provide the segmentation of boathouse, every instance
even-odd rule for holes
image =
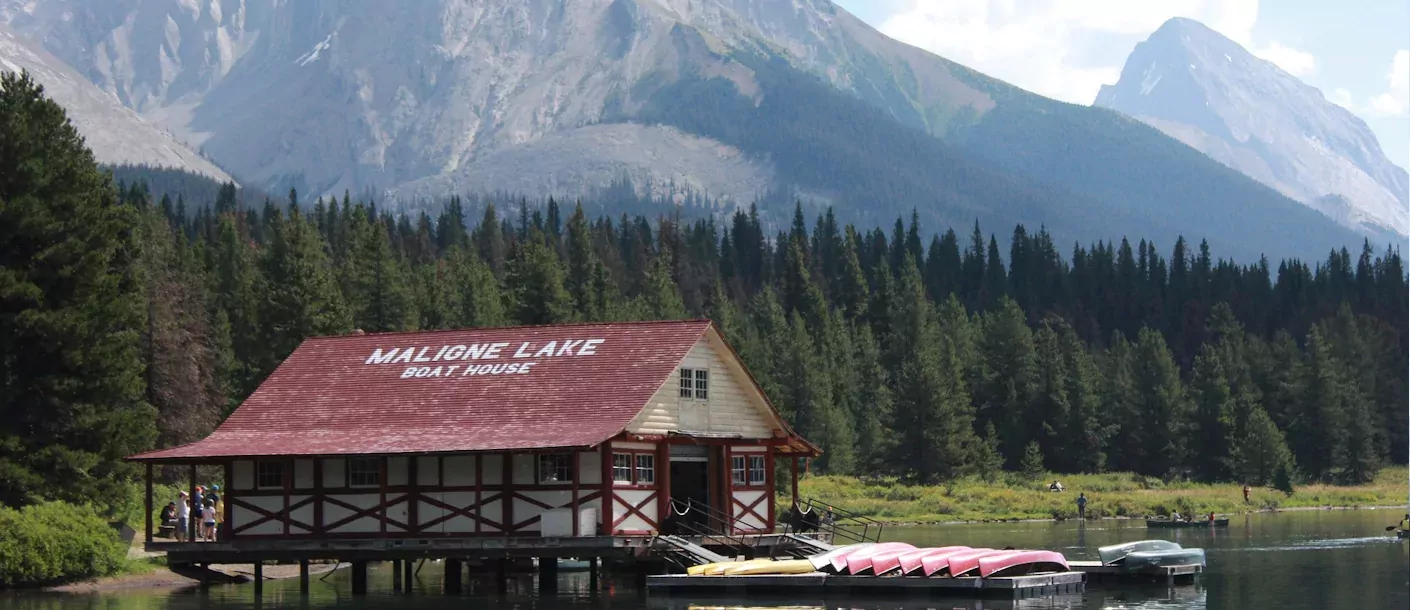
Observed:
[[[796,497],[797,460],[820,452],[790,429],[715,326],[707,320],[557,325],[318,337],[306,340],[210,436],[191,444],[130,456],[147,467],[148,517],[169,499],[151,497],[153,465],[189,465],[194,488],[196,465],[223,467],[224,526],[219,547],[258,549],[261,543],[319,543],[318,548],[354,548],[338,542],[497,538],[639,537],[659,533],[681,506],[694,502],[730,517],[725,523],[705,524],[726,535],[765,534],[775,529],[775,461],[789,459]]]

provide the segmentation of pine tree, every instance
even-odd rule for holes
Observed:
[[[144,288],[135,257],[139,249],[136,209],[119,201],[109,176],[101,171],[62,108],[26,73],[0,75],[0,253],[0,384],[5,395],[0,401],[0,504],[13,506],[51,498],[80,503],[121,496],[136,470],[121,458],[151,446],[156,434],[154,408],[145,402],[141,350]]]
[[[1020,470],[1026,478],[1033,482],[1043,477],[1046,471],[1044,464],[1044,455],[1039,443],[1033,440],[1026,445],[1023,457],[1020,466]]]
[[[276,214],[271,220],[271,242],[263,260],[263,298],[259,315],[264,348],[260,361],[262,373],[267,375],[307,337],[343,334],[353,329],[352,318],[330,271],[330,263],[314,227],[299,212],[297,208],[291,206],[287,219]]]
[[[1292,457],[1283,434],[1264,410],[1258,409],[1251,414],[1247,431],[1235,448],[1233,457],[1235,475],[1248,485],[1268,485],[1273,484],[1280,471],[1287,471],[1291,469]]]
[[[515,322],[527,325],[562,323],[572,319],[572,300],[564,285],[564,270],[557,256],[544,245],[535,241],[527,241],[518,245],[518,249],[506,266],[505,284],[509,297],[509,312]]]
[[[1148,445],[1146,459],[1134,468],[1139,472],[1155,476],[1179,475],[1187,468],[1188,448],[1187,442],[1190,414],[1190,407],[1172,355],[1160,333],[1149,328],[1141,330],[1135,349],[1134,368],[1135,392],[1143,419],[1142,441]]]
[[[981,424],[994,423],[999,431],[1008,463],[1017,466],[1027,441],[1034,440],[1026,425],[1025,416],[1029,413],[1034,379],[1034,351],[1032,334],[1026,323],[1026,315],[1008,297],[1000,297],[995,309],[984,315],[980,352],[982,360],[981,377],[978,381],[978,417]]]
[[[1207,345],[1195,359],[1191,390],[1195,407],[1190,446],[1199,448],[1192,455],[1196,475],[1205,481],[1227,480],[1231,473],[1233,443],[1235,439],[1234,412],[1234,403],[1222,362],[1213,348]]]
[[[678,286],[671,275],[669,262],[665,256],[658,256],[649,263],[642,286],[642,292],[638,300],[637,308],[642,319],[664,320],[683,319],[688,316]]]
[[[452,289],[449,299],[449,325],[456,328],[502,326],[508,323],[503,293],[498,280],[488,265],[477,255],[469,250],[456,248],[448,256],[447,273]]]

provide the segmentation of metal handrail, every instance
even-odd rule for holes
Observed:
[[[885,523],[880,521],[825,504],[821,504],[810,498],[806,500],[806,509],[798,508],[805,514],[818,510],[820,506],[833,515],[832,522],[819,521],[818,528],[820,532],[824,531],[835,538],[841,538],[854,543],[871,542],[879,542],[882,535]]]
[[[688,522],[678,521],[677,526],[690,534],[704,538],[722,539],[729,542],[731,547],[742,553],[751,547],[747,539],[733,534],[734,526],[739,520],[723,513],[704,503],[692,499],[682,502],[674,499],[670,500],[671,509],[676,516],[683,516],[693,510],[701,512],[707,517],[709,524],[704,527],[697,526]],[[722,526],[720,532],[711,531],[710,525],[718,524]]]

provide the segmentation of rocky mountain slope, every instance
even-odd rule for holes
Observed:
[[[1063,241],[1141,236],[1169,244],[1181,233],[1247,260],[1260,254],[1314,256],[1359,241],[1351,231],[1142,124],[1109,111],[1055,103],[889,39],[825,0],[429,0],[412,3],[348,0],[0,0],[0,20],[29,33],[124,103],[191,140],[237,175],[276,193],[297,187],[305,196],[375,188],[404,199],[471,191],[571,195],[628,175],[635,183],[688,189],[746,204],[764,193],[788,192],[836,205],[843,216],[886,222],[917,208],[930,227],[967,227],[976,220],[1001,233],[1016,224],[1044,225]],[[1218,211],[1228,223],[1207,222]]]
[[[232,178],[213,163],[188,148],[169,133],[145,120],[114,97],[96,87],[83,76],[35,44],[0,24],[0,72],[27,72],[46,89],[47,93],[67,110],[69,117],[94,153],[99,163],[142,165],[175,168],[225,181]]]
[[[1190,19],[1171,19],[1133,50],[1116,85],[1104,86],[1094,104],[1131,115],[1259,181],[1318,210],[1344,224],[1377,235],[1388,232],[1410,235],[1410,181],[1405,170],[1388,161],[1371,130],[1350,112],[1326,100],[1322,93],[1207,27]]]

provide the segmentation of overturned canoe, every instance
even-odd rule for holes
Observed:
[[[820,571],[830,568],[832,559],[838,556],[845,555],[875,543],[858,543],[835,548],[828,552],[807,557],[816,570]]]
[[[1206,565],[1205,550],[1197,548],[1183,548],[1174,550],[1158,551],[1141,551],[1128,554],[1121,564],[1122,571],[1137,571],[1148,568],[1165,566]]]
[[[946,575],[949,567],[949,562],[952,557],[978,552],[978,553],[993,552],[995,549],[985,548],[971,548],[968,549],[936,554],[927,556],[922,559],[922,570],[920,575],[927,577],[933,577]]]
[[[806,574],[816,572],[811,563],[805,559],[799,560],[790,560],[763,562],[751,565],[742,565],[726,571],[726,575],[773,575]]]
[[[738,575],[750,573],[753,570],[778,563],[771,559],[756,559],[739,563],[738,565],[730,566],[721,571],[721,575]]]
[[[1001,555],[986,556],[979,559],[979,575],[984,578],[993,577],[1019,576],[1047,572],[1066,572],[1070,569],[1064,555],[1053,551],[1038,550],[1034,551],[1023,551]]]
[[[895,553],[916,550],[913,545],[906,543],[881,543],[869,548],[850,554],[846,556],[846,574],[857,575],[870,574],[874,559],[884,554],[895,552]]]
[[[958,553],[949,557],[947,569],[940,574],[952,577],[959,577],[971,575],[979,570],[979,561],[986,557],[1004,556],[1021,552],[1013,549],[999,550],[989,550]]]
[[[1146,522],[1148,528],[1189,528],[1212,527],[1226,527],[1230,524],[1228,518],[1212,520],[1176,521],[1166,519],[1147,519]]]
[[[859,545],[844,552],[832,554],[828,561],[828,563],[820,568],[823,571],[833,573],[846,573],[848,557],[855,554],[880,552],[875,548],[882,545],[878,543],[867,543],[869,544]]]
[[[1132,552],[1177,550],[1182,548],[1178,543],[1162,540],[1145,540],[1102,547],[1097,550],[1102,565],[1111,565],[1121,561]]]
[[[964,551],[971,550],[971,547],[963,546],[950,546],[946,547],[924,548],[902,554],[898,557],[900,574],[905,576],[922,574],[924,558],[936,555],[944,555]]]

